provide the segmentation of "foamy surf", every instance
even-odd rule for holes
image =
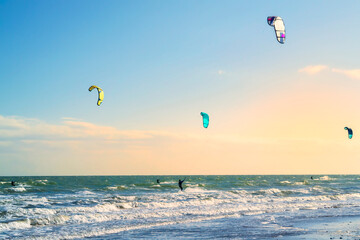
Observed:
[[[147,229],[155,228],[169,238],[180,237],[174,235],[178,228],[185,231],[195,223],[203,233],[212,224],[222,224],[231,226],[233,221],[239,222],[238,229],[226,229],[213,233],[220,238],[225,236],[219,234],[225,231],[235,231],[236,238],[244,238],[243,233],[252,234],[247,227],[249,223],[254,226],[262,226],[255,231],[265,238],[270,233],[294,234],[301,230],[286,225],[292,220],[306,218],[316,218],[324,216],[360,215],[360,211],[356,206],[360,205],[360,192],[358,176],[330,177],[323,181],[311,181],[307,184],[295,184],[307,182],[308,176],[189,176],[184,183],[185,191],[180,191],[177,185],[177,176],[166,176],[158,185],[154,177],[76,177],[77,185],[74,185],[74,177],[49,177],[48,182],[42,179],[20,179],[24,182],[35,182],[54,183],[35,186],[19,186],[12,187],[5,184],[0,185],[0,190],[8,193],[0,195],[0,238],[9,239],[71,239],[92,238],[101,239],[132,238],[140,237],[147,238],[154,238]],[[13,188],[24,188],[26,191],[5,191]],[[173,229],[170,233],[165,229]],[[197,238],[197,234],[190,237]],[[245,184],[249,182],[253,185]]]

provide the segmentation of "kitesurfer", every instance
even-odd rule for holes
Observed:
[[[182,185],[186,178],[185,176],[184,180],[179,179],[178,185],[181,190],[182,192],[183,190],[183,189]]]

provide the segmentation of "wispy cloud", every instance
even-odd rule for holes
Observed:
[[[302,73],[307,73],[305,74],[313,75],[325,70],[329,69],[329,67],[325,65],[309,65],[311,66],[306,66],[306,67],[299,70],[298,71]]]
[[[68,120],[79,121],[81,120],[76,118],[70,117],[62,117],[61,119],[64,120]]]
[[[17,116],[0,116],[0,146],[2,140],[7,144],[19,141],[26,143],[32,143],[36,142],[41,143],[57,142],[61,143],[68,142],[70,143],[76,141],[81,142],[94,141],[99,143],[104,142],[111,144],[116,142],[131,143],[153,139],[157,139],[198,140],[202,140],[204,136],[183,132],[144,130],[121,130],[112,126],[103,126],[84,121],[76,120],[71,120],[74,118],[62,118],[63,121],[57,124],[53,124],[37,119],[25,118]],[[214,140],[223,141],[223,136],[220,137],[213,135]]]
[[[218,73],[220,75],[226,74],[225,73],[225,71],[223,70],[218,70],[217,74]]]
[[[333,72],[334,72],[346,75],[348,77],[353,79],[357,79],[360,80],[360,69],[356,69],[348,70],[333,68],[332,71]]]
[[[332,72],[342,74],[352,79],[355,79],[360,80],[360,69],[350,69],[330,68],[329,66],[323,65],[311,65],[309,66],[305,66],[307,67],[298,70],[298,72],[303,73],[309,74],[310,75],[314,75],[326,70],[330,70]]]
[[[5,117],[0,115],[0,138],[7,139],[11,138],[26,139],[53,139],[62,140],[66,139],[70,140],[79,139],[87,139],[108,140],[122,140],[145,139],[152,138],[157,132],[151,132],[131,130],[120,130],[114,127],[96,125],[91,123],[82,121],[66,120],[58,124],[50,124],[41,120],[17,117]]]
[[[32,143],[36,142],[41,143],[70,142],[68,143],[94,141],[98,143],[103,142],[111,144],[120,142],[122,143],[139,142],[143,140],[159,139],[187,141],[210,141],[228,143],[259,143],[276,144],[279,140],[260,139],[241,136],[234,134],[223,134],[215,133],[209,136],[187,132],[163,131],[145,130],[147,131],[133,130],[121,130],[112,126],[103,126],[84,121],[64,120],[57,124],[51,124],[38,119],[25,118],[16,116],[0,116],[0,145],[8,145],[16,141],[20,141],[24,143]]]

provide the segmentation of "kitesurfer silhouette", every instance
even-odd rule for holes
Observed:
[[[183,189],[182,185],[186,178],[185,176],[184,180],[179,179],[178,185],[181,190],[182,192],[183,190]]]

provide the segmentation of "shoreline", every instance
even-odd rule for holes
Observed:
[[[158,239],[188,239],[187,236],[191,236],[195,239],[257,239],[265,240],[269,239],[284,240],[333,240],[337,239],[348,240],[360,240],[360,216],[348,216],[309,218],[304,218],[300,220],[291,222],[284,224],[279,224],[269,223],[269,225],[260,222],[256,225],[249,224],[247,221],[247,216],[232,218],[224,218],[187,223],[183,223],[164,225],[125,231],[93,237],[87,237],[90,239],[106,239],[129,238],[143,238],[143,236],[151,236]],[[276,233],[273,230],[273,226],[278,224]],[[221,232],[222,228],[227,230]],[[266,233],[268,227],[270,231]],[[193,236],[196,232],[196,237]]]

